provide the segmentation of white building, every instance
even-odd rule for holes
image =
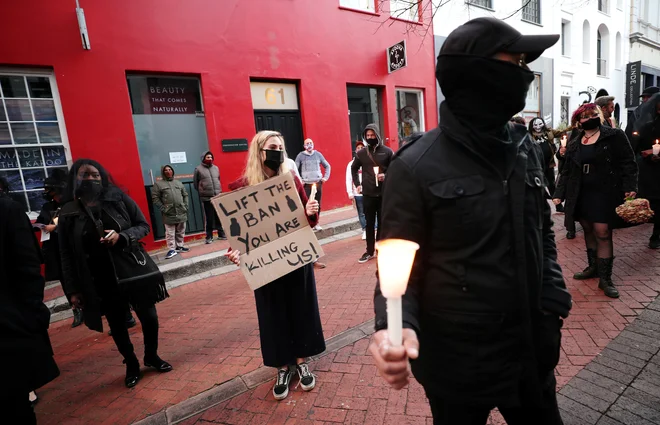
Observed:
[[[549,125],[556,126],[561,122],[569,119],[573,111],[586,100],[594,100],[597,91],[603,89],[616,98],[615,102],[623,109],[624,101],[625,59],[627,51],[625,24],[628,16],[624,4],[632,0],[451,0],[441,6],[435,14],[434,29],[437,52],[448,33],[470,19],[487,16],[503,19],[523,34],[561,34],[560,41],[529,66],[537,75],[537,80],[530,88],[526,107],[523,113],[526,117],[543,116]],[[660,0],[638,0],[658,3]],[[443,98],[439,90],[439,101]],[[625,122],[625,114],[620,118]]]
[[[629,32],[630,52],[626,78],[626,105],[629,109],[629,112],[635,109],[639,103],[638,95],[645,87],[660,86],[660,0],[629,0],[630,24]]]

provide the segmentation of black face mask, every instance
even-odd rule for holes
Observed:
[[[87,202],[94,201],[98,200],[103,190],[102,182],[98,180],[81,180],[76,191],[76,196]]]
[[[581,122],[581,127],[585,130],[591,130],[595,129],[600,126],[601,122],[599,117],[594,117],[585,122]]]
[[[280,167],[284,160],[284,152],[279,150],[274,150],[264,149],[265,154],[266,152],[266,157],[264,161],[264,165],[273,171],[277,172],[280,168]]]
[[[367,138],[366,140],[369,145],[369,146],[373,147],[377,145],[378,143],[378,139],[376,138]]]
[[[524,109],[528,90],[535,77],[533,72],[512,63],[478,56],[443,55],[438,58],[437,78],[450,110],[457,118],[479,131],[488,132],[495,132],[501,130],[513,116]]]

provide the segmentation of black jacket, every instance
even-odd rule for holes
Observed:
[[[571,307],[571,300],[558,263],[549,205],[544,197],[544,170],[540,149],[532,142],[523,126],[512,126],[511,130],[515,151],[510,160],[512,172],[505,177],[478,148],[468,132],[450,113],[441,108],[442,128],[431,131],[417,141],[403,147],[392,160],[383,199],[382,239],[397,238],[415,241],[420,245],[403,302],[404,327],[416,329],[420,342],[420,357],[412,365],[415,376],[429,393],[449,400],[483,404],[516,402],[520,383],[528,373],[531,387],[538,392],[540,387],[534,372],[541,367],[550,372],[559,358],[558,330],[559,316],[566,317]],[[376,330],[387,328],[385,301],[377,285],[375,297]],[[550,350],[537,340],[556,339]],[[544,326],[549,320],[554,328],[547,339]],[[543,316],[541,310],[549,311],[553,316]]]
[[[624,194],[628,192],[637,192],[637,166],[630,143],[622,130],[601,125],[600,129],[601,133],[596,145],[596,162],[592,168],[602,179],[604,191],[607,195],[608,203],[611,207],[610,219],[609,224],[614,227],[621,227],[623,223],[616,213],[615,208],[624,202]],[[558,181],[557,187],[554,197],[565,201],[565,211],[567,215],[573,216],[580,192],[583,169],[579,156],[579,148],[584,131],[577,131],[569,141]]]
[[[42,242],[42,251],[45,268],[45,275],[46,281],[61,280],[61,263],[59,251],[59,240],[57,230],[50,233],[50,240]],[[35,221],[40,224],[47,225],[53,224],[53,219],[58,216],[60,206],[58,202],[52,200],[43,204],[39,215]],[[38,233],[40,231],[35,228]]]
[[[90,329],[103,332],[101,317],[102,313],[100,300],[94,284],[93,275],[89,268],[87,259],[89,256],[85,249],[83,238],[87,221],[90,219],[77,199],[64,205],[61,210],[58,227],[62,265],[62,284],[65,294],[70,297],[74,293],[82,294],[84,302],[84,317],[85,323]],[[102,210],[115,220],[120,230],[120,240],[114,248],[118,249],[141,239],[149,233],[150,229],[146,219],[137,205],[129,196],[120,190],[113,187],[104,194],[102,200]],[[112,262],[110,254],[107,261]]]
[[[53,359],[53,353],[47,331],[49,326],[50,312],[43,302],[45,283],[40,273],[41,259],[38,245],[29,220],[21,205],[6,197],[0,197],[0,361],[3,365],[3,384],[16,393],[32,391],[55,379],[60,373]]]
[[[644,198],[656,200],[660,199],[660,162],[653,160],[653,156],[642,157],[641,152],[652,148],[656,140],[660,139],[660,118],[657,118],[653,121],[648,123],[641,128],[637,145],[635,148],[636,159],[639,169],[639,196]]]
[[[370,123],[365,129],[363,133],[363,137],[367,130],[372,130],[377,134],[378,143],[375,147],[371,147],[365,142],[365,148],[357,152],[351,168],[354,185],[357,187],[361,184],[358,173],[362,167],[362,194],[367,196],[376,197],[380,197],[381,195],[384,182],[380,182],[376,186],[376,176],[374,172],[374,167],[379,167],[379,173],[386,174],[393,156],[393,151],[384,145],[376,125]]]

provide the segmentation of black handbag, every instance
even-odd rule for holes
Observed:
[[[144,249],[141,243],[137,241],[134,241],[122,249],[110,249],[111,254],[120,291],[127,296],[130,304],[136,309],[143,307],[148,307],[169,297],[163,275],[154,261]]]
[[[163,275],[157,265],[138,240],[132,239],[124,247],[113,246],[108,249],[114,268],[120,292],[127,298],[133,309],[137,310],[150,307],[159,302],[169,297]],[[100,235],[104,234],[102,221],[95,219],[88,207],[84,206],[88,216],[93,220]]]

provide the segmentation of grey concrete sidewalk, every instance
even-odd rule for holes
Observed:
[[[558,397],[565,425],[645,425],[660,424],[660,299],[653,302],[592,361],[560,390]]]

